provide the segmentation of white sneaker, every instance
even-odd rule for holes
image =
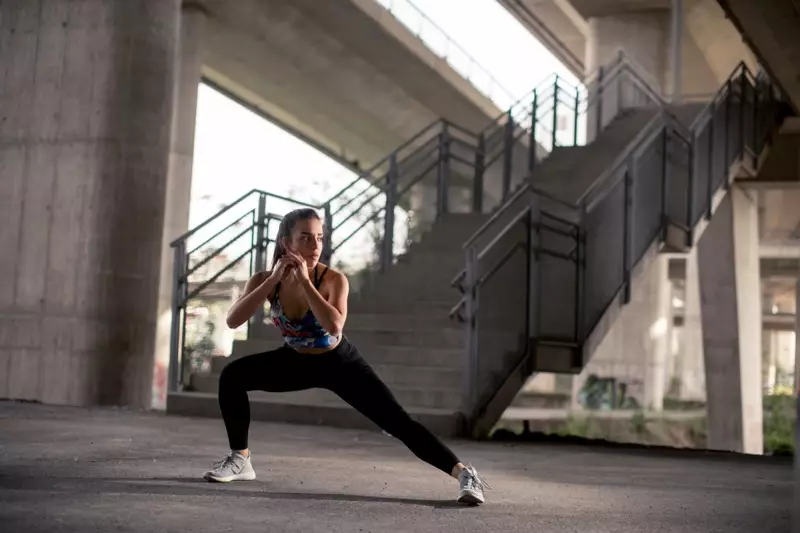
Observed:
[[[203,478],[209,481],[226,482],[241,480],[254,480],[256,475],[250,461],[250,456],[245,457],[237,452],[232,452],[222,460],[215,464],[211,470],[205,472]]]
[[[485,488],[491,490],[489,484],[479,477],[475,468],[470,465],[459,473],[460,490],[457,502],[474,505],[478,505],[485,502],[483,492]]]

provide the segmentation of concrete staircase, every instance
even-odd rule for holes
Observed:
[[[376,274],[356,298],[351,299],[345,333],[412,416],[438,434],[452,436],[459,433],[458,410],[462,401],[465,334],[462,325],[448,319],[448,312],[461,295],[449,283],[464,263],[461,244],[487,220],[489,215],[451,214],[442,218],[385,273]],[[330,391],[319,389],[277,394],[262,392],[250,392],[251,416],[255,419],[350,427],[371,428],[373,424]],[[170,393],[167,408],[172,413],[197,416],[219,416],[216,394],[220,371],[231,359],[275,348],[283,342],[272,325],[265,325],[258,338],[235,342],[230,358],[214,358],[210,375],[193,375],[193,392]]]
[[[459,413],[465,388],[465,354],[466,332],[463,325],[448,318],[449,312],[462,295],[450,283],[466,262],[462,245],[490,218],[491,214],[449,214],[442,217],[385,272],[373,274],[357,294],[351,295],[345,334],[355,345],[411,415],[439,435],[452,436],[463,434]],[[654,114],[654,109],[621,114],[590,146],[557,149],[536,168],[536,182],[552,189],[561,197],[563,190],[584,190],[590,176],[596,177],[631,140]],[[372,423],[328,390],[315,389],[291,393],[250,392],[252,418],[256,419],[350,427],[375,427]],[[267,325],[248,340],[235,342],[231,358],[215,358],[210,375],[193,376],[193,392],[170,393],[167,410],[172,413],[201,416],[219,416],[216,396],[219,374],[229,360],[278,347],[283,342],[272,325]],[[503,332],[504,317],[499,313],[483,318],[482,340],[486,342],[496,337],[496,347],[517,343],[512,331]],[[519,292],[520,288],[512,283],[506,290]]]

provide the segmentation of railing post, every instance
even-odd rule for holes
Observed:
[[[745,117],[747,94],[746,70],[742,70],[741,76],[740,93],[740,149],[740,159],[744,164],[747,151],[746,148],[746,138]]]
[[[180,390],[179,386],[182,372],[180,367],[183,363],[180,359],[179,355],[181,343],[181,310],[184,304],[181,300],[183,277],[185,273],[185,267],[186,245],[185,241],[180,241],[173,249],[173,282],[171,304],[171,320],[170,343],[168,375],[168,390],[171,392],[176,392]]]
[[[533,97],[531,119],[531,125],[529,139],[528,166],[529,173],[532,174],[537,162],[537,153],[536,130],[538,106],[538,92],[535,88],[533,92]]]
[[[691,132],[689,148],[688,180],[687,195],[686,202],[687,202],[686,225],[688,232],[686,246],[691,248],[694,244],[694,213],[696,197],[696,168],[695,145],[697,140],[695,133]]]
[[[502,186],[502,200],[506,199],[510,193],[512,166],[513,146],[515,125],[512,112],[510,109],[507,113],[507,119],[504,132],[504,146]]]
[[[759,113],[758,104],[759,100],[758,87],[758,79],[756,78],[753,85],[753,121],[752,128],[753,132],[752,136],[754,159],[755,157],[754,166],[757,165],[758,158],[760,154],[758,143],[758,129]]]
[[[256,227],[256,249],[255,268],[256,272],[260,272],[264,271],[268,268],[266,264],[266,213],[266,194],[259,194]],[[264,318],[264,306],[260,305],[256,310],[251,320],[251,325],[256,324],[258,331],[263,326]]]
[[[708,168],[707,191],[706,219],[710,219],[712,215],[713,203],[713,192],[714,170],[714,156],[715,130],[714,126],[716,110],[712,105],[711,112],[711,118],[709,122],[709,139]]]
[[[465,295],[465,308],[466,318],[465,325],[467,338],[465,354],[467,359],[466,364],[466,386],[464,402],[464,413],[471,422],[477,403],[478,363],[478,310],[479,306],[478,267],[477,251],[475,246],[469,246],[466,251],[466,270],[465,281],[467,288]]]
[[[576,281],[574,339],[576,343],[582,344],[583,340],[585,320],[585,248],[586,234],[585,223],[587,216],[586,206],[583,202],[580,207],[580,218],[576,233]]]
[[[580,89],[576,88],[575,95],[574,109],[573,126],[573,146],[578,146],[578,126],[579,122],[578,120],[579,116],[580,96]]]
[[[551,152],[557,145],[557,134],[558,118],[558,107],[559,77],[558,75],[555,75],[554,87],[553,106],[552,134]]]
[[[634,160],[630,160],[625,171],[624,184],[624,214],[623,257],[624,303],[629,304],[631,297],[632,246],[633,242],[633,191],[635,164]]]
[[[267,269],[266,262],[265,230],[266,214],[266,195],[263,194],[259,194],[256,222],[256,249],[255,268],[256,272],[261,272]]]
[[[527,329],[526,341],[530,344],[531,339],[540,337],[541,333],[539,325],[539,296],[540,292],[539,281],[539,257],[540,235],[540,215],[539,196],[532,193],[529,205],[529,210],[527,240],[527,317],[526,325]]]
[[[448,213],[449,209],[449,187],[450,179],[449,175],[450,171],[449,158],[450,143],[448,123],[445,122],[439,137],[439,158],[437,172],[437,199],[436,218],[437,220],[443,215]]]
[[[604,67],[602,66],[598,69],[597,80],[597,93],[596,104],[597,108],[596,113],[596,128],[594,138],[598,136],[602,130],[603,103],[603,99]],[[588,102],[587,100],[587,114],[588,112]]]
[[[397,156],[396,152],[391,154],[389,164],[389,170],[387,174],[386,202],[385,206],[384,225],[384,234],[382,250],[380,261],[380,271],[385,272],[393,264],[394,211],[397,204],[397,183],[398,179]]]
[[[482,132],[478,135],[477,146],[475,157],[472,198],[472,213],[482,213],[483,201],[483,189],[485,158],[485,140],[484,133]]]
[[[669,184],[670,174],[670,137],[672,133],[671,126],[666,126],[663,135],[663,143],[662,148],[663,152],[661,194],[662,192],[661,205],[662,242],[666,241],[668,232],[669,218],[667,211],[668,205]]]
[[[731,185],[731,181],[729,178],[730,158],[729,142],[730,132],[730,112],[732,97],[732,85],[730,79],[726,83],[726,95],[724,105],[724,115],[723,138],[724,143],[723,150],[723,172],[725,173],[724,180],[724,186],[727,191]]]
[[[332,258],[333,249],[332,248],[332,234],[334,230],[333,221],[333,214],[330,202],[326,202],[323,206],[324,225],[323,244],[322,257],[321,255],[322,262],[329,265]]]

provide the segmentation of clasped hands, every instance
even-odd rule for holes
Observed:
[[[294,281],[301,282],[310,280],[308,270],[308,265],[305,259],[300,255],[292,251],[287,249],[277,262],[274,269],[273,275],[280,281],[288,278]]]

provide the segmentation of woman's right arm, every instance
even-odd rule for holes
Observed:
[[[254,275],[248,280],[243,293],[230,309],[227,314],[226,323],[229,328],[234,329],[243,324],[250,319],[259,307],[263,305],[268,296],[274,289],[279,279],[271,272],[261,272]]]

